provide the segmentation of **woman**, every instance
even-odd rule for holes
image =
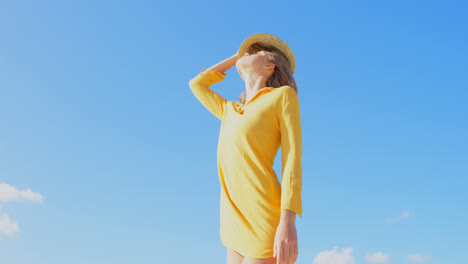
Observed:
[[[296,214],[302,217],[301,191],[302,187],[302,134],[297,86],[292,76],[295,69],[295,61],[293,53],[281,39],[269,34],[258,33],[246,38],[236,54],[202,71],[188,83],[195,97],[213,114],[222,121],[220,130],[217,153],[218,172],[221,187],[220,198],[220,237],[223,245],[227,247],[227,264],[250,264],[265,263],[290,264],[296,261],[298,254],[297,232],[295,226]],[[246,91],[240,95],[239,101],[229,101],[210,89],[211,85],[222,81],[228,75],[223,73],[235,65],[245,83]],[[272,166],[280,145],[282,149],[282,179],[280,183]]]

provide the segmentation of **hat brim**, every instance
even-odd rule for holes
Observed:
[[[242,43],[237,53],[238,60],[239,59],[244,56],[248,49],[253,43],[260,42],[264,42],[269,44],[280,50],[286,57],[290,63],[292,73],[295,73],[296,63],[294,54],[289,46],[281,39],[273,35],[265,33],[256,33],[246,38]]]

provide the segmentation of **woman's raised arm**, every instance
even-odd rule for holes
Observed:
[[[211,90],[210,88],[212,84],[220,82],[228,75],[223,73],[235,65],[237,61],[237,54],[215,64],[207,69],[204,68],[196,77],[189,81],[189,85],[193,93],[198,100],[214,115],[221,120],[225,110],[227,102],[227,100],[217,93]]]

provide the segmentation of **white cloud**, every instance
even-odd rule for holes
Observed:
[[[24,190],[19,190],[16,188],[12,186],[5,183],[0,183],[0,201],[4,202],[15,201],[22,199],[24,199],[29,200],[33,202],[42,203],[43,201],[43,197],[41,194],[37,193],[33,193],[29,188]]]
[[[355,264],[355,260],[351,253],[352,253],[352,248],[345,248],[340,250],[342,251],[338,252],[337,250],[338,246],[336,246],[330,251],[323,251],[318,253],[313,262],[313,264]]]
[[[417,253],[415,254],[411,254],[407,256],[407,260],[411,262],[424,262],[429,261],[432,259],[428,256],[421,256],[421,255]]]
[[[6,213],[2,213],[4,214],[0,214],[0,235],[1,235],[12,236],[14,233],[19,231],[19,229],[18,224],[14,221],[11,220]],[[1,236],[0,237],[0,239],[2,239]]]
[[[381,252],[376,252],[378,253],[371,254],[367,253],[365,257],[366,261],[374,263],[390,263],[390,258],[388,254],[385,254]]]
[[[32,192],[29,188],[27,189],[20,190],[8,184],[4,183],[0,183],[0,202],[5,202],[16,201],[21,199],[25,200],[29,200],[36,203],[43,203],[43,197],[41,194]],[[17,222],[10,219],[7,213],[0,213],[0,241],[2,238],[2,236],[10,236],[10,237],[14,235],[14,233],[19,232],[19,228]],[[0,203],[0,210],[2,209],[2,205]]]

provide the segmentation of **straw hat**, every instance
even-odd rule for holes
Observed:
[[[294,74],[296,66],[295,57],[290,47],[281,39],[273,35],[265,33],[256,33],[246,38],[242,43],[237,53],[238,59],[244,56],[248,49],[250,45],[256,42],[260,42],[267,43],[273,46],[281,51],[286,57],[289,61],[291,65],[291,69]]]

